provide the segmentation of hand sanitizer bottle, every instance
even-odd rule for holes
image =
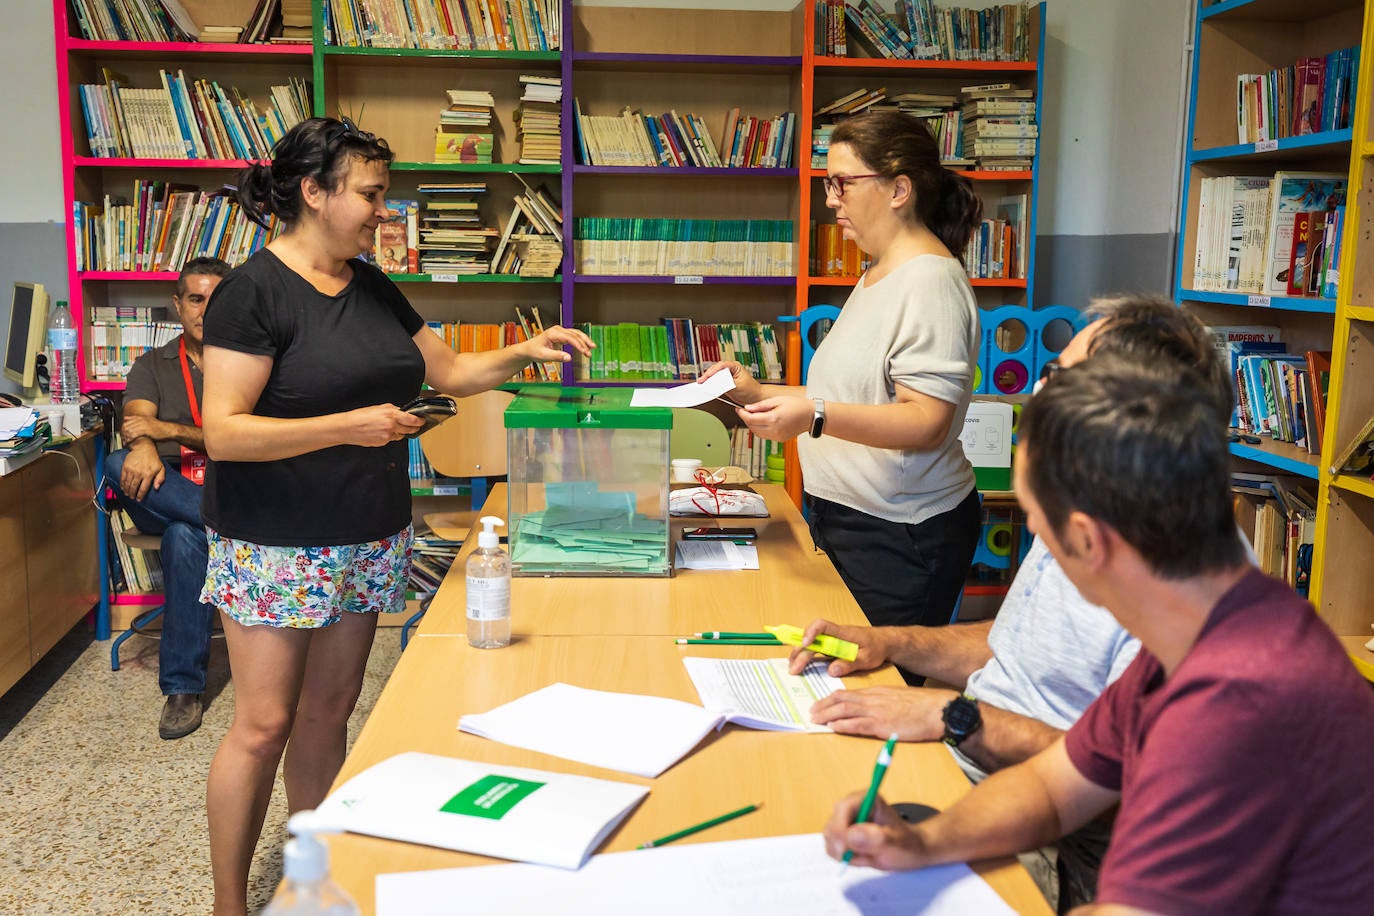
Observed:
[[[494,526],[504,525],[503,520],[492,515],[480,518],[483,528],[478,537],[478,548],[468,558],[466,569],[466,601],[467,635],[470,646],[481,648],[498,648],[508,646],[511,640],[510,608],[511,568],[509,557],[501,547]]]
[[[357,916],[360,912],[354,901],[329,878],[328,850],[315,834],[325,832],[317,822],[313,811],[306,810],[292,815],[288,821],[288,829],[294,838],[286,844],[284,852],[284,883],[274,898],[261,912],[261,916]]]

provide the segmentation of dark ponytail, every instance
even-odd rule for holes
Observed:
[[[395,157],[385,140],[355,127],[351,121],[328,118],[310,118],[295,125],[274,145],[271,163],[252,163],[239,172],[236,199],[246,215],[265,228],[273,215],[289,225],[299,219],[303,207],[301,180],[312,177],[325,191],[335,192],[346,175],[351,160],[391,162]]]
[[[831,146],[846,143],[873,172],[889,180],[905,174],[912,181],[914,204],[913,215],[920,224],[930,229],[961,263],[970,238],[981,220],[982,202],[968,179],[941,166],[938,143],[923,122],[899,111],[881,111],[852,116],[839,123],[831,137]]]
[[[942,167],[943,180],[931,213],[927,215],[920,214],[921,208],[919,198],[917,204],[918,214],[923,216],[922,220],[962,264],[967,245],[981,221],[983,204],[969,179]]]

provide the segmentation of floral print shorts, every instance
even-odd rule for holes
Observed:
[[[390,613],[404,610],[414,531],[410,527],[382,540],[359,544],[313,547],[267,546],[227,537],[207,527],[209,556],[206,581],[199,600],[217,607],[243,626],[261,625],[292,628],[322,628],[339,620],[343,613]]]

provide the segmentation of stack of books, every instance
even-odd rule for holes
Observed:
[[[558,164],[561,160],[561,104],[562,88],[561,77],[521,75],[519,79],[523,87],[523,93],[515,115],[521,149],[519,162],[523,164]]]
[[[478,199],[487,192],[486,182],[480,179],[454,182],[429,182],[420,184],[417,189],[428,197],[418,228],[419,268],[422,273],[470,275],[487,273],[490,269],[491,244],[498,234],[496,229],[483,224]]]
[[[478,90],[451,90],[447,91],[450,106],[440,113],[440,123],[436,132],[435,161],[441,163],[492,163],[494,140],[490,125],[495,102],[490,92]]]
[[[964,100],[962,108],[963,128],[963,155],[977,160],[979,169],[998,171],[1019,171],[1031,169],[1037,148],[1038,130],[1035,120],[1036,112],[1033,89],[1016,88],[1011,82],[965,87],[960,91]]]
[[[563,237],[561,204],[541,185],[537,188],[531,188],[520,175],[516,174],[527,193],[514,195],[512,209],[491,261],[491,273],[498,274],[550,277],[555,276],[561,264]],[[532,244],[540,239],[553,241],[556,245]]]
[[[311,0],[280,0],[281,8],[281,29],[280,40],[288,42],[310,42],[313,38],[313,27],[311,9]],[[265,0],[264,6],[271,7],[273,0]]]

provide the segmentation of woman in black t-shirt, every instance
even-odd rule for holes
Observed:
[[[385,205],[391,151],[385,142],[345,121],[314,117],[294,127],[274,147],[272,164],[253,164],[241,173],[238,198],[246,213],[262,224],[272,215],[284,223],[283,233],[224,279],[212,298],[205,316],[204,433],[212,462],[203,503],[212,552],[202,599],[221,609],[236,689],[234,720],[211,765],[208,801],[216,913],[244,913],[249,868],[282,754],[290,810],[318,807],[341,766],[346,748],[346,724],[357,699],[379,612],[403,609],[411,539],[406,435],[422,421],[400,409],[425,384],[460,397],[493,388],[534,361],[567,361],[566,344],[589,354],[592,342],[578,331],[554,327],[526,342],[486,353],[456,354],[428,327],[386,275],[356,258],[371,247],[377,224],[389,215]]]

